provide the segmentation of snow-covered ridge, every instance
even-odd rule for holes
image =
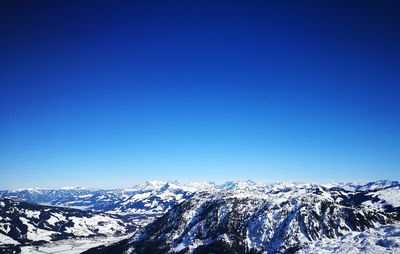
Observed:
[[[400,194],[398,183],[393,181],[389,184],[385,183],[368,184],[360,186],[343,186],[339,184],[328,186],[313,184],[292,184],[288,183],[264,185],[251,182],[243,183],[235,183],[229,182],[217,190],[201,192],[171,208],[161,217],[145,227],[132,237],[128,243],[119,243],[117,248],[110,247],[104,251],[100,248],[87,253],[245,253],[294,253],[300,251],[304,253],[317,253],[312,250],[319,250],[334,254],[341,241],[357,244],[355,253],[367,249],[380,251],[374,253],[397,253],[400,236],[396,230],[384,237],[385,231],[398,228],[400,217],[400,209],[398,205]],[[376,237],[377,234],[383,240],[374,242],[368,241],[368,237]],[[363,242],[369,242],[369,246],[363,246]]]
[[[370,182],[339,182],[323,183],[319,184],[306,182],[282,182],[260,183],[252,180],[234,181],[228,181],[219,184],[214,182],[199,182],[181,183],[175,180],[165,181],[152,180],[147,182],[135,185],[129,188],[117,189],[106,189],[90,188],[79,186],[65,186],[57,189],[39,188],[20,188],[12,190],[6,190],[0,191],[1,193],[5,192],[14,193],[20,192],[43,193],[51,191],[99,191],[122,192],[131,192],[149,190],[157,190],[167,185],[177,188],[193,188],[197,190],[201,189],[203,190],[210,189],[241,189],[250,188],[256,186],[282,187],[323,186],[327,188],[336,187],[343,188],[348,190],[367,191],[380,189],[400,185],[400,181],[390,180],[382,180]]]
[[[137,241],[145,232],[149,236],[156,231],[168,236],[168,241],[161,244],[173,253],[186,250],[191,251],[198,248],[221,247],[219,243],[228,248],[244,248],[260,251],[266,250],[273,251],[288,250],[283,246],[291,246],[296,249],[306,250],[305,246],[310,246],[309,250],[319,248],[314,244],[328,242],[333,246],[335,241],[347,235],[354,236],[359,232],[371,230],[390,223],[397,225],[400,218],[400,185],[398,181],[380,181],[368,183],[336,183],[324,184],[302,183],[259,183],[248,181],[230,181],[220,184],[211,182],[182,184],[176,181],[151,181],[136,185],[130,188],[106,190],[77,187],[49,190],[36,188],[13,191],[0,191],[0,198],[8,198],[19,204],[17,200],[68,208],[53,208],[59,209],[80,208],[82,213],[105,212],[104,216],[119,219],[128,219],[131,224],[142,228],[140,232],[132,238],[128,247],[138,250]],[[118,225],[103,223],[98,227],[95,220],[63,215],[55,216],[57,212],[45,217],[43,224],[50,228],[36,228],[38,221],[43,219],[45,213],[32,209],[23,209],[22,221],[16,222],[27,226],[26,237],[21,237],[35,241],[52,239],[56,235],[69,234],[83,236],[93,233],[104,234],[109,230],[121,229]],[[3,244],[15,245],[21,239],[9,236],[10,222],[4,222],[0,228],[3,233],[0,240]],[[63,234],[56,234],[48,231],[58,232],[53,227],[63,222],[68,221],[75,226],[64,228]],[[8,203],[3,199],[0,203],[0,212],[6,211],[10,212]],[[241,240],[235,240],[231,230],[238,232]],[[205,230],[213,233],[205,238],[199,237],[205,234]],[[159,228],[155,231],[150,230],[155,224]],[[34,231],[41,236],[34,239]],[[166,224],[160,224],[160,216]],[[84,226],[78,230],[74,229],[80,225]],[[237,247],[233,242],[240,243]]]
[[[176,181],[150,181],[136,185],[130,188],[108,190],[94,189],[90,189],[82,187],[65,187],[60,189],[50,190],[34,188],[32,189],[20,189],[12,191],[0,191],[0,197],[56,206],[70,207],[82,209],[128,215],[139,218],[137,222],[143,221],[143,216],[151,220],[153,218],[161,215],[177,204],[201,192],[216,192],[234,190],[247,192],[254,191],[261,193],[272,193],[292,191],[301,191],[317,189],[321,189],[330,190],[332,196],[343,201],[349,201],[351,197],[362,205],[382,209],[386,206],[398,207],[398,189],[400,185],[399,181],[391,181],[385,180],[367,183],[336,183],[324,184],[302,183],[273,183],[263,184],[249,180],[245,181],[228,181],[221,184],[217,184],[213,182],[183,184]],[[357,196],[351,193],[358,192]]]
[[[34,244],[35,245],[41,245],[48,242],[52,242],[65,239],[84,238],[89,238],[103,236],[118,236],[125,235],[136,230],[136,226],[132,223],[120,216],[103,213],[84,211],[70,208],[66,208],[46,206],[19,201],[15,201],[8,199],[0,198],[0,253],[9,253],[10,249],[14,248],[18,249],[20,245]]]

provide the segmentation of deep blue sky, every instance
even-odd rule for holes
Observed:
[[[400,1],[392,1],[148,1],[136,2],[98,1],[0,1],[0,180],[0,188],[33,187],[56,187],[74,185],[94,187],[123,187],[151,179],[176,179],[182,181],[215,181],[245,179],[260,181],[362,181],[400,178]]]

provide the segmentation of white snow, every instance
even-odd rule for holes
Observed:
[[[78,236],[88,236],[93,235],[96,230],[98,234],[110,235],[114,234],[118,230],[122,233],[126,232],[125,228],[118,224],[118,220],[102,215],[94,215],[93,217],[89,218],[70,217],[74,224],[74,227],[67,227],[66,230],[67,233],[72,233]],[[103,226],[99,226],[100,223]]]
[[[89,198],[93,196],[95,194],[87,194],[83,195],[79,195],[78,198]]]
[[[1,233],[0,234],[0,245],[11,244],[19,244],[18,242],[14,240],[10,237]]]
[[[398,186],[396,187],[395,187],[378,191],[375,194],[375,196],[377,196],[381,199],[385,200],[386,202],[394,207],[400,207],[400,187]]]
[[[328,240],[317,241],[307,246],[298,252],[298,254],[315,253],[328,254],[332,253],[339,254],[357,254],[361,253],[370,254],[396,254],[400,253],[400,225],[385,225],[387,226],[382,226],[376,229],[372,229],[362,232],[352,232],[347,234],[340,238]]]
[[[52,213],[49,219],[47,220],[48,224],[53,225],[59,221],[65,221],[66,219],[64,215],[57,213]]]
[[[78,254],[89,249],[102,245],[109,245],[113,243],[117,242],[129,237],[129,235],[119,237],[98,237],[92,238],[76,239],[62,240],[48,243],[41,246],[25,246],[21,248],[21,254],[38,254],[49,253],[72,254]]]
[[[80,187],[70,186],[66,186],[59,189],[64,190],[85,190],[88,188],[84,187]]]
[[[0,230],[1,230],[7,234],[11,229],[11,224],[9,223],[0,223]]]
[[[38,241],[40,240],[49,241],[51,240],[51,236],[54,235],[58,234],[58,233],[53,231],[41,229],[34,226],[30,223],[29,224],[29,220],[23,217],[20,218],[21,223],[22,221],[28,227],[27,232],[27,238],[33,241]]]
[[[27,217],[30,218],[36,218],[38,219],[40,215],[41,212],[39,211],[29,210],[25,209],[25,211],[24,211]]]

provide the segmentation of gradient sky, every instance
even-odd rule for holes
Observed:
[[[0,1],[0,188],[81,186],[96,187],[126,187],[149,179],[189,181],[215,181],[249,179],[263,182],[282,181],[363,181],[400,178],[400,1],[140,1],[60,1]]]

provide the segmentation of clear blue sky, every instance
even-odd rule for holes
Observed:
[[[75,185],[94,187],[123,187],[151,179],[189,181],[215,181],[249,179],[266,182],[275,181],[362,181],[400,178],[400,2],[395,1],[134,1],[59,1],[1,1],[0,6],[0,90],[0,189],[22,187],[55,187]]]

